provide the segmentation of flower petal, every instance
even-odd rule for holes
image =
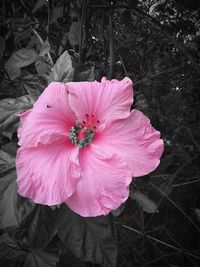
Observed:
[[[74,118],[74,114],[71,109],[68,102],[68,93],[66,87],[67,86],[63,83],[57,82],[53,82],[48,85],[48,86],[43,92],[38,99],[34,105],[34,109],[35,108],[38,106],[42,106],[46,107],[59,109],[61,112],[68,116],[68,118]]]
[[[80,177],[80,168],[78,160],[78,149],[72,145],[60,144],[61,145],[55,144],[54,145],[42,146],[35,148],[26,148],[22,147],[18,149],[17,154],[16,162],[17,172],[17,181],[19,188],[18,190],[20,195],[31,199],[35,202],[40,204],[51,205],[55,205],[60,204],[69,197],[73,194],[77,182]]]
[[[80,157],[79,159],[82,172],[81,173],[81,177],[76,186],[76,190],[72,196],[65,201],[65,202],[72,210],[81,215],[85,217],[90,216],[94,216],[105,215],[120,206],[128,197],[129,193],[129,189],[128,187],[132,179],[131,172],[126,163],[121,160],[119,156],[112,154],[105,153],[97,146],[91,144],[90,146],[80,151]]]
[[[119,155],[125,160],[132,171],[132,175],[136,177],[145,175],[153,171],[158,166],[164,147],[163,141],[160,137],[160,132],[156,130],[151,126],[150,121],[143,113],[137,110],[133,110],[128,118],[111,122],[102,130],[102,133],[98,133],[98,138],[97,143],[101,146],[104,151],[110,151]]]
[[[53,82],[46,88],[34,105],[33,109],[27,111],[19,115],[22,125],[19,129],[18,133],[19,141],[19,145],[26,147],[33,147],[38,146],[39,143],[44,144],[66,142],[68,133],[70,127],[74,125],[75,118],[75,114],[71,109],[68,102],[68,95],[65,84],[57,82]]]
[[[73,121],[67,118],[66,115],[56,108],[47,108],[42,106],[38,106],[32,110],[29,114],[26,120],[22,123],[22,127],[19,133],[19,145],[25,147],[35,147],[41,144],[62,143],[69,142],[68,136],[69,128],[73,125]]]
[[[114,80],[110,81],[105,78],[102,79],[101,83],[95,81],[93,82],[71,82],[66,84],[67,89],[69,92],[69,103],[72,109],[76,114],[79,119],[83,118],[87,114],[95,114],[100,121],[110,118],[123,118],[128,116],[130,112],[130,107],[132,103],[133,99],[133,94],[132,81],[127,77],[120,81]]]

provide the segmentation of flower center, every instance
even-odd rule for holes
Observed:
[[[95,131],[97,127],[97,124],[101,123],[99,122],[101,121],[97,120],[96,115],[92,114],[91,115],[87,114],[85,114],[85,119],[76,121],[76,125],[70,128],[69,134],[69,138],[72,143],[80,148],[83,148],[89,145],[93,140],[95,135]]]

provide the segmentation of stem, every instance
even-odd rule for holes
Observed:
[[[50,8],[50,4],[51,4],[50,0],[48,0],[48,14],[47,27],[47,33],[49,38],[49,31],[50,21],[50,17],[51,13],[49,12],[51,12]]]
[[[165,246],[173,249],[181,253],[183,253],[197,259],[200,259],[200,256],[196,255],[185,249],[182,249],[174,246],[170,244],[158,239],[154,237],[139,231],[140,230],[137,230],[133,228],[128,226],[115,221],[115,223],[120,225],[127,229],[132,231],[143,236],[152,240]]]
[[[160,194],[165,196],[165,198],[167,198],[171,204],[173,204],[190,222],[196,229],[196,230],[200,232],[200,228],[195,224],[197,223],[193,223],[195,222],[185,213],[185,211],[180,208],[171,198],[167,196],[167,194],[161,190],[159,189],[161,188],[159,188],[153,184],[154,183],[149,182],[152,186],[153,187],[158,190]]]
[[[112,14],[109,14],[109,54],[110,58],[109,71],[108,78],[111,80],[113,76],[114,59],[114,51],[113,36],[113,27],[112,18]]]
[[[6,21],[5,17],[6,13],[6,9],[5,0],[3,0],[2,4],[3,18],[3,25],[5,25],[5,19]]]
[[[119,53],[119,56],[122,66],[124,70],[125,75],[128,76],[128,73],[124,63],[123,59]],[[135,86],[135,83],[134,84]]]
[[[39,41],[42,46],[44,43],[41,37],[35,29],[34,28],[32,29],[34,33],[38,38]],[[53,61],[49,52],[48,51],[47,55],[49,59],[50,63],[50,67],[54,66],[53,65]]]
[[[200,179],[198,179],[188,182],[186,182],[178,184],[173,184],[172,187],[176,187],[188,185],[195,183],[196,183],[200,182]]]
[[[80,36],[79,53],[79,60],[81,64],[83,60],[83,48],[85,37],[85,24],[86,18],[87,8],[87,4],[88,0],[83,0],[82,9],[80,23]]]
[[[200,155],[200,154],[198,154],[192,158],[184,163],[183,165],[179,167],[171,177],[171,178],[166,187],[166,189],[171,185],[174,179],[183,168],[189,164],[194,160],[198,158]],[[162,195],[158,203],[158,205],[159,207],[164,198],[164,195]],[[146,227],[149,225],[152,220],[154,215],[152,215],[148,221],[146,225]]]

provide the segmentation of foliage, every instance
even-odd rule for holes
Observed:
[[[115,266],[117,250],[116,237],[118,241],[118,253],[117,266],[179,266],[183,267],[200,265],[199,237],[200,231],[199,221],[200,171],[199,167],[200,149],[200,100],[199,96],[200,70],[200,33],[199,26],[200,6],[198,1],[184,0],[147,0],[143,1],[139,0],[89,1],[38,0],[8,1],[2,0],[1,4],[0,29],[0,66],[1,70],[0,81],[0,145],[0,226],[1,230],[0,245],[0,267],[11,266],[92,266],[89,262],[105,266]],[[115,218],[111,215],[97,218],[82,218],[63,206],[51,208],[36,204],[17,195],[16,176],[14,166],[17,143],[16,131],[19,121],[16,114],[30,108],[51,80],[64,82],[100,79],[103,75],[118,79],[128,76],[133,80],[135,99],[134,106],[147,114],[151,119],[156,129],[160,130],[165,141],[165,151],[158,169],[146,177],[134,178],[130,190],[130,197],[127,203],[114,212]]]

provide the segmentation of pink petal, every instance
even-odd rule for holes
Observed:
[[[78,148],[72,145],[68,144],[52,144],[54,145],[42,146],[35,148],[26,148],[22,147],[18,149],[16,161],[18,190],[20,195],[31,199],[35,202],[40,204],[51,205],[55,205],[60,204],[69,197],[73,194],[77,182],[80,177],[80,169],[78,159]]]
[[[57,82],[53,82],[46,88],[34,105],[33,109],[27,111],[19,115],[22,123],[22,127],[20,127],[18,133],[19,141],[19,145],[26,147],[34,147],[41,143],[42,144],[59,143],[68,141],[68,134],[70,127],[74,125],[75,119],[75,115],[71,109],[68,102],[68,94],[66,89],[65,84]]]
[[[22,124],[22,129],[20,129],[19,135],[20,139],[18,145],[26,147],[35,147],[41,144],[62,143],[69,142],[68,135],[69,129],[74,123],[70,118],[68,119],[66,115],[56,108],[49,108],[40,106],[36,106],[29,114],[27,118]]]
[[[132,103],[133,99],[133,94],[132,81],[127,77],[120,81],[114,80],[110,81],[105,78],[102,79],[101,83],[96,81],[92,82],[77,82],[79,83],[71,82],[66,84],[67,88],[69,92],[69,103],[73,111],[76,113],[77,117],[81,119],[85,117],[85,114],[95,114],[100,121],[110,118],[123,118],[128,116],[130,111],[130,107]]]
[[[68,93],[66,87],[67,86],[63,83],[57,82],[53,82],[49,84],[49,85],[40,96],[34,105],[34,109],[35,108],[38,106],[42,106],[46,107],[59,109],[61,112],[68,116],[68,118],[75,118],[74,115],[74,114],[71,109],[68,102]]]
[[[156,169],[159,164],[161,155],[162,155],[164,147],[163,141],[160,137],[160,132],[157,131],[151,126],[150,121],[143,113],[137,110],[133,110],[128,118],[121,120],[114,121],[109,123],[99,134],[97,142],[105,151],[110,151],[119,155],[125,160],[132,171],[132,175],[136,177],[145,175],[151,172]]]
[[[80,157],[79,159],[82,172],[81,177],[76,186],[76,190],[72,196],[65,201],[65,202],[72,210],[81,215],[85,217],[90,216],[94,216],[105,215],[120,206],[128,197],[129,193],[129,189],[128,187],[132,179],[131,172],[126,163],[121,160],[120,157],[115,154],[109,154],[104,152],[97,146],[91,144],[90,146],[80,151]]]

